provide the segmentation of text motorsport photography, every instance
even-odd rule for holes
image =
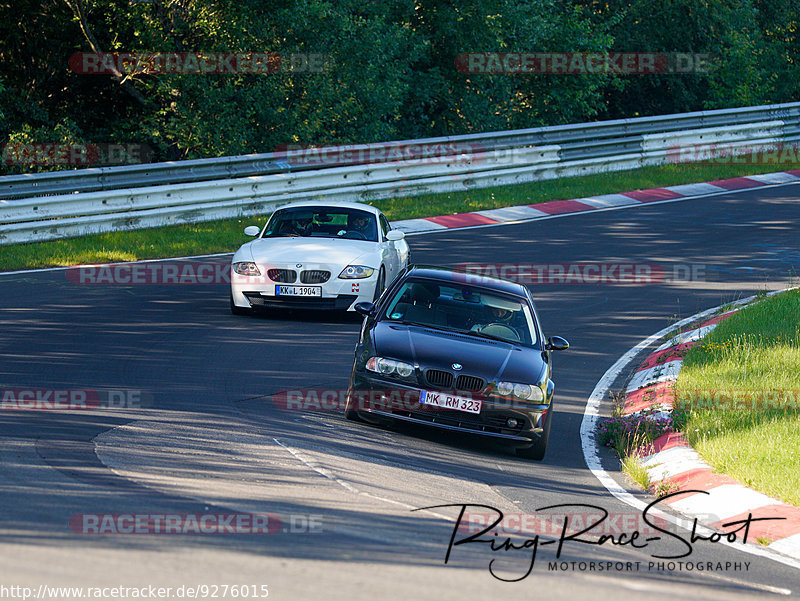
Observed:
[[[421,507],[411,511],[426,511],[459,508],[443,562],[447,565],[456,553],[462,556],[470,551],[460,546],[467,544],[474,554],[487,549],[491,554],[488,569],[493,577],[504,582],[518,582],[530,576],[537,564],[540,548],[552,553],[546,557],[546,569],[550,571],[682,571],[747,571],[751,562],[737,561],[692,561],[691,557],[697,544],[738,543],[745,545],[748,541],[750,527],[754,522],[785,519],[748,517],[723,524],[722,531],[706,532],[699,525],[700,517],[674,527],[659,515],[656,505],[671,497],[705,491],[688,490],[662,496],[649,504],[639,515],[611,514],[601,506],[565,503],[539,508],[535,515],[506,516],[501,510],[488,505],[466,504],[449,504]],[[649,555],[648,561],[568,561],[561,556],[582,545],[600,547],[604,545],[642,550]]]

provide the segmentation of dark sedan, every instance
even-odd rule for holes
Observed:
[[[529,290],[518,283],[439,267],[411,266],[401,273],[375,304],[366,302],[356,304],[355,309],[365,316],[348,389],[346,418],[377,423],[403,421],[485,436],[507,443],[521,456],[541,460],[545,455],[552,418],[554,384],[551,378],[551,351],[569,348],[567,341],[559,337],[545,339]]]

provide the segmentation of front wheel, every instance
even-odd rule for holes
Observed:
[[[549,408],[548,408],[543,429],[542,434],[533,446],[528,448],[516,449],[516,455],[519,457],[540,461],[544,458],[548,442],[552,419],[553,409],[552,401]]]

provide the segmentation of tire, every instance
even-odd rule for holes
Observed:
[[[376,303],[383,291],[385,286],[385,272],[382,266],[379,271],[378,280],[376,284],[374,296],[373,303]]]
[[[238,306],[234,304],[233,298],[231,292],[230,299],[230,310],[233,315],[252,315],[252,309],[244,308]]]
[[[516,449],[516,455],[519,457],[541,461],[544,457],[548,443],[551,426],[553,410],[552,400],[546,416],[543,431],[541,436],[533,446],[528,448]]]

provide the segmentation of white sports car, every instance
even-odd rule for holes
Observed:
[[[364,204],[348,202],[318,202],[306,201],[287,205],[274,212],[262,231],[256,226],[248,226],[244,233],[258,238],[241,246],[232,259],[230,304],[232,313],[243,314],[270,307],[352,310],[356,302],[376,300],[386,286],[408,263],[409,249],[402,232],[392,229],[387,219],[378,209]]]

